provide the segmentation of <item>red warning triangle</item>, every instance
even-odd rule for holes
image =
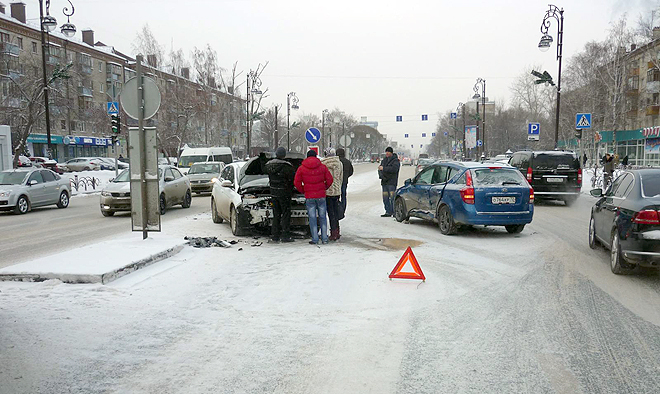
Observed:
[[[391,273],[390,272],[389,278],[412,279],[420,279],[424,281],[425,277],[410,246],[407,249]],[[413,268],[414,272],[401,272],[401,271],[408,261],[410,262]]]

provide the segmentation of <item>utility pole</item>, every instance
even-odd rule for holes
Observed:
[[[49,100],[49,88],[47,82],[46,55],[46,49],[47,45],[46,36],[44,30],[45,28],[43,24],[44,19],[43,14],[43,1],[39,0],[40,16],[40,30],[41,36],[42,58],[43,91],[45,108],[45,115],[47,139],[47,155],[49,159],[52,159],[51,129],[50,125]]]
[[[465,133],[466,122],[465,117],[465,105],[462,105],[462,112],[463,128],[462,137],[463,135],[462,141],[463,139],[461,151],[463,157],[466,157],[466,151],[465,153],[466,148]]]
[[[250,148],[250,124],[251,120],[250,107],[250,72],[247,76],[246,87],[246,151],[245,156],[249,156]]]
[[[275,105],[275,127],[274,134],[275,138],[274,147],[275,151],[278,147],[279,143],[278,124],[278,105]]]

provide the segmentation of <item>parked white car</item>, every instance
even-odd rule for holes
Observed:
[[[64,164],[66,169],[71,172],[78,171],[89,171],[91,170],[96,171],[101,169],[101,161],[95,158],[86,158],[83,157],[79,158],[71,159]]]

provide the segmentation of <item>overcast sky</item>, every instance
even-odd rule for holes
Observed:
[[[158,0],[73,0],[76,10],[71,22],[78,27],[77,38],[82,28],[91,27],[95,32],[95,38],[124,52],[131,53],[137,31],[147,22],[167,53],[172,45],[188,53],[196,46],[201,48],[208,43],[218,52],[220,65],[228,70],[236,60],[241,70],[249,70],[261,62],[270,61],[262,79],[263,86],[269,88],[270,96],[264,100],[265,105],[286,104],[287,92],[297,92],[301,112],[321,114],[322,109],[337,107],[358,117],[365,116],[380,123],[379,130],[401,143],[416,144],[426,143],[435,129],[437,113],[456,108],[457,104],[470,98],[477,76],[486,79],[488,99],[509,101],[511,81],[531,64],[540,64],[556,78],[557,66],[554,49],[544,53],[538,50],[541,22],[548,5],[548,0],[470,1],[371,0],[333,1],[301,0]],[[643,12],[653,9],[657,0],[572,0],[555,4],[565,9],[564,38],[565,55],[568,59],[588,41],[604,39],[611,21],[627,13],[632,23]],[[63,24],[62,7],[68,4],[65,0],[52,0],[51,13]],[[38,18],[37,0],[24,0],[28,6],[28,18]],[[550,32],[556,39],[557,27],[553,22]],[[421,122],[421,114],[429,114],[429,122]],[[396,115],[403,115],[404,123],[395,123]],[[421,138],[421,132],[429,132],[427,140]],[[412,136],[404,142],[403,133],[408,133]]]

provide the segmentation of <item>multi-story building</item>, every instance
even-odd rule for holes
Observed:
[[[93,29],[82,30],[82,40],[66,37],[58,32],[48,33],[46,53],[47,74],[52,75],[54,70],[67,67],[68,79],[57,80],[50,89],[50,105],[51,141],[54,157],[60,161],[82,156],[107,156],[112,148],[110,140],[110,120],[107,114],[107,102],[117,98],[125,82],[135,75],[135,60],[110,46],[94,40]],[[146,55],[145,74],[157,79],[164,102],[153,122],[163,140],[161,149],[176,156],[176,148],[184,144],[241,144],[238,139],[245,116],[241,99],[221,91],[212,79],[202,84],[190,79],[190,70],[183,68],[175,73],[163,72],[155,62],[155,56]],[[15,2],[10,5],[10,14],[0,2],[0,124],[12,125],[12,134],[25,127],[27,116],[31,113],[33,123],[26,147],[30,154],[40,156],[45,155],[47,144],[43,99],[33,100],[29,93],[42,86],[42,56],[39,23],[27,20],[24,2]],[[120,153],[126,156],[125,127],[120,138]],[[122,113],[122,124],[132,124],[126,115]]]

